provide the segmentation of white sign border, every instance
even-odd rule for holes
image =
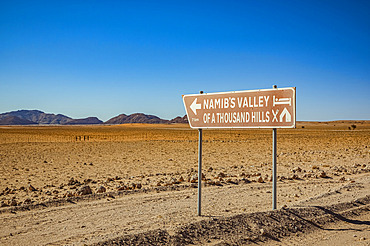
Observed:
[[[231,94],[229,93],[244,93],[264,91],[286,90],[293,90],[293,99],[294,105],[293,110],[294,120],[292,125],[290,126],[274,126],[276,127],[270,126],[247,126],[229,127],[225,126],[221,127],[193,127],[188,116],[188,121],[191,128],[196,129],[249,129],[247,128],[254,129],[263,129],[284,128],[296,128],[296,87],[286,87],[284,88],[263,89],[249,90],[238,91],[220,92],[211,93],[195,94],[190,94],[184,95],[182,96],[183,102],[187,116],[189,115],[187,109],[185,105],[185,97],[197,96],[208,95]]]

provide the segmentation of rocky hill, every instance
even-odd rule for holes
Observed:
[[[89,118],[77,119],[73,119],[63,124],[65,125],[88,125],[97,124],[101,124],[104,122],[95,117],[87,117]]]
[[[179,116],[171,120],[170,119],[170,123],[177,124],[186,124],[188,123],[188,119],[186,114],[185,116],[181,117]]]
[[[0,120],[10,116],[14,116],[21,119],[26,120],[33,122],[37,124],[62,124],[72,120],[70,117],[60,114],[54,115],[56,114],[50,114],[37,110],[17,110],[19,111],[14,111],[1,114],[0,115]]]
[[[0,125],[30,125],[37,124],[37,123],[24,119],[20,118],[16,116],[5,116],[7,117],[2,117],[0,120]]]
[[[165,120],[153,115],[148,115],[141,113],[136,113],[130,115],[122,114],[112,118],[105,122],[105,124],[120,124],[135,123],[139,123],[158,124],[165,124],[170,122],[167,120]]]

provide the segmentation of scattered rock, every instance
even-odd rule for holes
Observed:
[[[128,190],[128,187],[124,185],[120,186],[118,186],[117,189],[119,191],[124,190]]]
[[[70,186],[75,185],[81,183],[77,180],[76,180],[72,177],[68,182],[67,184]]]
[[[306,173],[301,177],[306,178],[311,178],[312,176],[312,174],[310,173]]]
[[[177,184],[181,183],[175,178],[173,176],[169,182],[170,185]]]
[[[188,182],[193,183],[197,182],[197,174],[193,174],[193,175],[188,177]]]
[[[188,182],[193,183],[199,182],[198,181],[198,174],[196,174],[192,175],[189,179]],[[203,173],[202,176],[204,176]]]
[[[23,203],[24,205],[32,203],[31,199],[29,198],[27,198]]]
[[[327,174],[323,171],[321,171],[318,175],[318,177],[323,178],[327,178],[328,177]]]
[[[73,197],[74,196],[72,192],[68,191],[64,194],[64,197]]]
[[[96,193],[102,193],[106,192],[106,188],[103,186],[101,186],[97,188]]]
[[[17,206],[18,203],[17,202],[15,199],[12,199],[9,204],[11,206]]]
[[[221,182],[217,180],[207,180],[205,183],[208,185],[222,186]]]
[[[226,176],[223,172],[219,172],[221,173],[218,173],[217,177],[222,178],[226,177]]]
[[[258,183],[264,183],[264,181],[262,177],[263,176],[259,176],[257,180]]]
[[[251,181],[245,178],[243,178],[239,181],[246,183],[251,183]]]
[[[296,167],[292,169],[293,174],[294,173],[300,172],[303,170],[299,167]]]
[[[112,198],[114,199],[115,197],[111,194],[110,193],[106,195],[107,197]]]
[[[86,185],[81,187],[80,187],[77,192],[78,195],[85,195],[92,194],[92,190],[91,190],[90,186]]]
[[[8,194],[10,190],[7,186],[1,194],[4,195]]]
[[[238,181],[236,180],[229,179],[225,182],[232,184],[238,185]]]
[[[291,177],[292,180],[299,180],[299,176],[297,174],[293,174]]]
[[[29,184],[28,189],[30,191],[37,191],[36,187],[35,189],[31,184]]]
[[[1,207],[7,207],[9,205],[7,204],[3,201],[1,201],[0,206]]]

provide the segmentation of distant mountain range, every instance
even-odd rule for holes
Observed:
[[[186,114],[184,117],[177,117],[171,120],[165,120],[153,115],[148,115],[141,113],[137,113],[129,115],[123,114],[117,116],[112,118],[105,122],[102,121],[96,117],[91,117],[80,119],[73,119],[67,116],[60,114],[55,114],[45,113],[41,111],[37,110],[17,110],[19,111],[14,111],[0,114],[0,125],[65,125],[82,125],[105,124],[119,124],[136,123],[159,124],[167,124],[184,123],[188,123]]]

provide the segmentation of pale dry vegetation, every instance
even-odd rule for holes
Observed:
[[[195,227],[192,223],[216,216],[225,216],[227,222],[229,217],[254,212],[271,210],[271,167],[272,131],[268,129],[230,130],[203,130],[204,213],[209,217],[196,217],[196,203],[198,132],[185,125],[147,125],[135,124],[114,126],[64,126],[0,127],[0,221],[4,229],[0,234],[0,244],[26,244],[32,238],[33,245],[48,244],[87,244],[109,240],[122,236],[127,240],[138,233],[148,233],[157,239],[157,234],[152,230],[163,229],[173,233],[177,230],[193,233],[187,226],[202,232],[203,226]],[[300,122],[295,129],[278,129],[278,207],[283,207],[327,205],[351,201],[369,194],[370,150],[370,122]],[[212,236],[224,240],[234,240],[227,237],[221,231]],[[202,244],[203,240],[192,236],[190,240]],[[134,238],[148,240],[145,235]],[[225,230],[235,231],[227,225]]]
[[[106,192],[121,190],[137,189],[176,185],[190,186],[196,177],[197,163],[198,132],[185,125],[154,125],[133,124],[114,126],[62,126],[0,127],[0,192],[3,191],[0,198],[4,206],[9,205],[14,199],[19,204],[26,200],[31,203],[78,195],[78,187],[89,184],[93,193],[103,185]],[[339,178],[343,176],[347,179],[355,172],[365,172],[369,168],[370,123],[366,122],[356,122],[358,126],[356,130],[345,130],[352,122],[339,122],[323,123],[305,122],[298,124],[297,129],[278,129],[278,170],[279,180],[304,179],[323,177]],[[230,129],[232,130],[204,130],[203,164],[206,184],[213,185],[236,184],[247,181],[271,182],[271,130],[254,129],[244,130]],[[29,186],[35,187],[35,192],[29,192]],[[292,172],[293,168],[298,168],[299,172]]]

